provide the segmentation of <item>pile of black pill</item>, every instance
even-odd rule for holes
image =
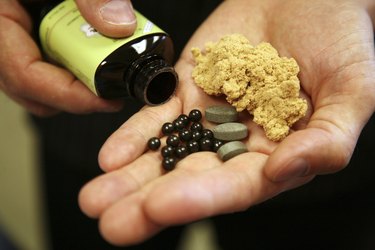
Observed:
[[[223,143],[222,141],[215,139],[211,130],[204,128],[201,122],[202,116],[201,110],[196,109],[192,109],[188,115],[182,114],[177,117],[174,121],[163,123],[161,130],[163,135],[167,136],[166,145],[161,148],[161,154],[163,158],[162,165],[165,170],[169,171],[174,169],[178,161],[179,160],[193,153],[203,151],[209,151],[216,152]],[[148,148],[155,151],[158,150],[161,145],[160,139],[157,137],[151,137],[148,142]]]

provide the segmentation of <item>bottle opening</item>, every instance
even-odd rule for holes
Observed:
[[[168,69],[167,71],[167,68],[165,72],[159,72],[149,83],[145,91],[145,100],[147,104],[152,105],[156,105],[161,104],[169,100],[173,94],[176,88],[177,82],[177,76],[173,69],[172,70]]]
[[[132,71],[135,77],[129,81],[133,85],[131,85],[134,96],[146,104],[154,106],[157,105],[162,104],[169,100],[174,93],[178,83],[178,78],[177,74],[172,66],[168,64],[165,60],[157,57],[148,57],[144,58],[141,58],[133,64]]]

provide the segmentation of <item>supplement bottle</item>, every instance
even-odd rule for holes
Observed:
[[[173,94],[177,86],[178,78],[173,66],[173,44],[171,38],[163,31],[136,11],[137,23],[137,29],[131,37],[120,39],[115,39],[103,36],[85,21],[73,0],[65,0],[46,14],[41,22],[39,32],[42,47],[48,58],[62,65],[68,69],[92,91],[98,96],[108,99],[127,97],[134,97],[147,105],[157,105],[166,102]]]

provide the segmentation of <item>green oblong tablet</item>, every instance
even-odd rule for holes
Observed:
[[[215,106],[212,106],[208,107],[205,111],[205,119],[211,122],[218,123],[222,123],[233,122],[238,120],[238,113],[235,108],[235,107],[227,105],[219,105]]]
[[[222,161],[226,161],[238,155],[243,153],[248,152],[248,150],[246,146],[243,142],[239,141],[233,141],[229,142],[220,147],[217,153],[219,157]]]
[[[229,141],[234,141],[241,140],[247,137],[248,135],[248,130],[247,126],[241,123],[233,122],[228,122],[230,123],[225,123],[218,125],[212,129],[215,138],[220,140]]]

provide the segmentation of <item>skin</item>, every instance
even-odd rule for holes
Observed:
[[[82,189],[79,199],[81,208],[88,216],[99,219],[100,230],[105,239],[114,244],[124,245],[141,242],[168,226],[193,221],[218,214],[241,211],[285,191],[309,182],[316,175],[333,173],[343,169],[349,161],[361,130],[375,110],[375,70],[373,30],[369,6],[361,2],[348,0],[286,1],[265,1],[234,0],[225,2],[204,22],[191,39],[176,66],[181,80],[176,96],[165,105],[145,108],[130,119],[110,137],[101,150],[99,157],[100,165],[107,173],[90,182]],[[236,32],[244,34],[254,45],[266,40],[277,48],[282,56],[294,57],[300,65],[301,95],[307,99],[310,108],[308,115],[295,126],[293,133],[280,143],[273,143],[266,139],[262,130],[252,122],[248,114],[244,113],[242,117],[251,132],[246,142],[250,152],[236,157],[223,164],[214,153],[202,152],[193,154],[179,162],[175,170],[166,174],[161,169],[161,153],[147,151],[145,146],[149,137],[160,135],[161,125],[194,108],[202,109],[216,103],[221,103],[222,99],[209,97],[194,85],[191,75],[194,64],[190,51],[191,46],[203,48],[206,41],[216,41],[223,35]]]
[[[0,1],[0,45],[2,52],[0,56],[1,65],[0,70],[0,90],[2,91],[29,111],[34,114],[42,116],[52,115],[60,111],[65,111],[78,114],[96,112],[112,112],[120,109],[123,105],[118,102],[104,100],[96,96],[92,93],[68,71],[43,61],[41,53],[38,47],[30,36],[32,24],[29,17],[18,1],[14,0]],[[102,6],[105,0],[77,0],[76,2],[84,16],[90,23],[94,23],[97,30],[114,37],[121,37],[130,35],[134,30],[136,23],[134,22],[127,24],[116,24],[105,22],[99,14]],[[29,0],[23,2],[39,2],[36,0]]]
[[[241,211],[283,192],[307,183],[317,175],[337,172],[345,167],[350,159],[361,130],[375,110],[375,71],[373,22],[375,14],[374,1],[336,0],[299,1],[295,0],[227,0],[205,21],[192,37],[176,66],[180,79],[180,84],[175,97],[166,104],[155,107],[146,107],[130,119],[110,137],[101,150],[99,157],[100,166],[108,172],[90,182],[80,191],[79,202],[81,208],[88,216],[99,219],[100,231],[105,239],[116,245],[136,244],[154,235],[164,228],[176,224],[186,223],[218,214]],[[294,132],[279,144],[266,139],[262,130],[252,122],[248,114],[242,114],[242,119],[248,126],[251,136],[245,141],[250,152],[236,157],[224,163],[220,161],[214,153],[202,152],[191,155],[179,162],[175,170],[167,174],[162,170],[160,153],[147,151],[146,144],[149,138],[160,134],[161,124],[195,108],[203,110],[206,106],[223,102],[220,98],[209,97],[194,85],[191,75],[194,64],[190,51],[191,46],[203,48],[206,41],[216,41],[224,35],[231,33],[242,33],[254,44],[264,41],[270,42],[283,56],[294,57],[300,65],[301,95],[309,102],[309,114],[294,127]],[[42,61],[40,53],[28,34],[31,26],[29,19],[16,0],[0,1],[0,45],[5,53],[0,53],[0,89],[35,114],[46,115],[62,110],[77,113],[114,110],[119,106],[97,98],[90,93],[68,72]],[[86,5],[88,1],[77,1],[83,14],[103,33],[116,36],[129,35],[134,27],[125,25],[122,29],[102,24],[98,16],[86,13],[97,13],[103,1],[90,1],[91,6]],[[14,46],[15,41],[23,41],[19,46]]]

